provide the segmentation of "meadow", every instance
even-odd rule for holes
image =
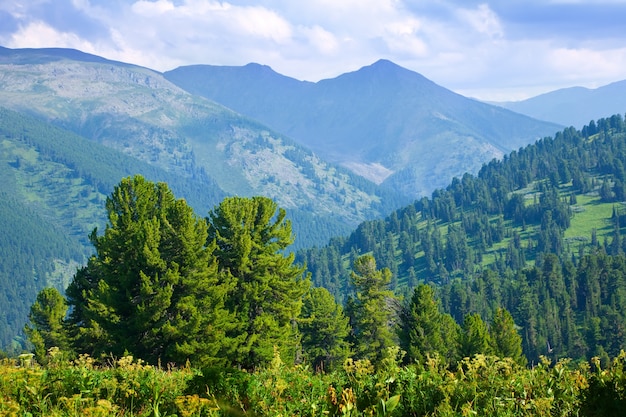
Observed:
[[[84,355],[70,361],[53,348],[45,367],[35,363],[29,354],[15,359],[4,359],[0,365],[0,416],[134,416],[153,416],[414,416],[606,416],[621,415],[626,406],[626,353],[622,353],[603,369],[598,360],[575,364],[565,358],[557,361],[546,358],[531,367],[520,367],[510,360],[481,355],[461,360],[452,368],[446,368],[436,357],[427,359],[424,364],[400,365],[401,354],[396,350],[375,369],[368,361],[347,360],[342,369],[327,373],[313,371],[305,365],[286,366],[277,354],[267,368],[249,372],[223,368],[194,369],[189,363],[186,367],[151,366],[131,357],[95,359]]]

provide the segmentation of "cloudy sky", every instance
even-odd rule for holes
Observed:
[[[0,45],[11,48],[69,47],[113,59],[142,65],[163,71],[190,64],[238,65],[254,62],[268,65],[280,73],[302,80],[316,81],[356,70],[383,57],[417,72],[445,87],[465,95],[488,100],[521,99],[559,88],[574,86],[597,87],[626,78],[626,0],[504,0],[484,1],[462,0],[238,0],[223,1],[203,0],[0,0]]]

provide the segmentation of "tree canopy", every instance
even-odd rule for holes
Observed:
[[[75,329],[77,349],[89,348],[92,354],[112,353],[119,356],[127,352],[151,362],[157,361],[183,363],[189,358],[205,363],[219,362],[228,339],[226,335],[230,320],[224,306],[225,299],[230,283],[219,278],[214,244],[207,244],[207,225],[205,220],[196,216],[184,200],[177,200],[165,183],[154,184],[139,176],[123,179],[106,202],[108,221],[104,233],[99,236],[96,229],[90,236],[96,252],[85,268],[79,271],[68,289],[69,304],[73,307],[71,322]]]
[[[209,213],[209,240],[215,241],[220,271],[226,280],[232,282],[233,287],[226,302],[226,308],[235,318],[235,327],[226,334],[235,341],[231,354],[233,364],[245,368],[253,368],[272,359],[275,346],[279,348],[283,356],[294,358],[298,344],[295,319],[299,316],[302,303],[302,298],[310,284],[303,266],[294,265],[294,255],[283,252],[293,241],[291,226],[284,209],[278,209],[277,204],[267,197],[228,197]]]

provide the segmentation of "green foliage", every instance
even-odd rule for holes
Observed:
[[[251,373],[229,368],[206,368],[201,371],[188,367],[163,369],[148,365],[131,357],[110,360],[98,366],[91,357],[84,355],[71,362],[52,353],[45,368],[27,361],[5,360],[0,363],[0,414],[11,416],[135,416],[139,417],[175,415],[182,416],[258,416],[281,415],[314,416],[461,416],[478,415],[522,417],[553,416],[617,416],[623,413],[626,379],[623,372],[626,353],[622,352],[605,367],[601,367],[598,359],[577,365],[566,359],[552,363],[545,357],[532,368],[519,367],[511,358],[502,359],[494,356],[479,355],[461,360],[452,372],[437,358],[430,358],[421,366],[400,366],[401,356],[397,349],[391,349],[376,370],[368,360],[347,360],[343,368],[330,373],[317,373],[306,367],[285,365],[276,351],[270,364]]]
[[[24,331],[33,345],[36,358],[39,362],[44,363],[46,353],[50,348],[55,347],[64,351],[70,351],[70,341],[68,332],[64,325],[68,307],[66,300],[59,292],[56,288],[46,288],[38,293],[35,303],[31,307],[29,318],[33,327],[26,325]]]
[[[466,315],[461,329],[460,346],[459,350],[461,357],[471,357],[477,354],[482,354],[487,355],[492,354],[492,342],[487,325],[482,319],[479,314],[475,313]]]
[[[387,289],[392,277],[391,272],[386,268],[378,270],[373,256],[365,255],[356,259],[354,263],[354,270],[351,276],[351,280],[355,290],[356,296],[349,305],[349,312],[352,328],[355,353],[357,358],[368,359],[377,364],[383,359],[389,347],[395,345],[395,322],[397,322],[396,299],[391,291]]]
[[[310,269],[314,284],[324,286],[340,301],[348,292],[350,263],[361,253],[372,254],[379,264],[393,271],[392,289],[401,294],[409,294],[419,282],[433,283],[443,308],[460,324],[467,314],[478,314],[489,324],[497,308],[504,308],[510,312],[522,338],[522,351],[530,362],[538,362],[541,355],[549,355],[553,360],[562,357],[588,359],[594,356],[614,356],[626,346],[624,326],[626,311],[622,262],[626,247],[623,228],[626,224],[621,201],[617,201],[624,175],[623,161],[626,157],[626,132],[621,115],[597,121],[600,128],[567,129],[484,165],[476,177],[469,174],[453,179],[449,186],[389,215],[386,219],[362,223],[349,237],[332,240],[327,247],[299,252],[299,257]]]
[[[184,200],[176,200],[165,183],[154,184],[139,176],[123,179],[107,200],[108,224],[102,236],[95,229],[91,236],[96,252],[84,269],[78,272],[68,290],[69,302],[73,308],[70,324],[74,327],[76,349],[81,352],[88,348],[93,355],[110,353],[121,355],[127,352],[153,363],[162,362],[185,363],[189,358],[200,364],[218,363],[223,357],[222,347],[228,343],[226,335],[231,320],[223,307],[230,282],[219,280],[217,261],[214,255],[215,245],[207,245],[207,226],[204,219],[197,218]]]
[[[441,312],[432,287],[426,284],[420,284],[414,291],[409,304],[402,313],[400,336],[401,347],[407,352],[406,359],[409,363],[417,363],[423,366],[429,358],[440,357],[444,363],[450,364],[457,359],[460,329],[450,315]]]
[[[305,358],[314,368],[323,371],[333,370],[342,365],[351,354],[351,350],[347,339],[350,333],[349,320],[344,314],[342,308],[325,288],[311,288],[308,294],[304,297],[301,315],[298,321],[299,330],[301,334],[301,342]]]
[[[522,352],[522,338],[518,333],[512,316],[505,308],[497,308],[494,314],[492,322],[489,330],[491,345],[491,349],[496,356],[503,358],[510,358],[518,364],[522,366],[526,365],[527,361]]]
[[[584,392],[581,408],[585,416],[619,416],[623,414],[624,407],[626,407],[626,353],[623,350],[604,370],[598,357],[593,358],[593,370],[588,379],[589,388]]]
[[[298,341],[294,324],[301,310],[302,298],[310,284],[302,266],[294,265],[294,254],[285,255],[284,251],[293,241],[290,224],[283,209],[278,209],[276,203],[265,197],[244,198],[240,197],[231,197],[222,201],[209,215],[209,240],[217,243],[215,254],[219,261],[219,267],[223,277],[234,285],[226,302],[226,308],[235,316],[236,326],[225,334],[233,340],[228,357],[232,365],[253,369],[272,360],[275,345],[279,347],[282,354],[293,361]]]

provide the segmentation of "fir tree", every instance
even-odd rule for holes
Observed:
[[[332,370],[342,365],[346,358],[352,354],[347,338],[350,332],[348,319],[345,315],[342,308],[325,288],[312,288],[304,299],[301,316],[298,321],[300,331],[302,335],[302,346],[305,356],[315,369],[326,370]]]
[[[503,308],[497,308],[494,313],[493,319],[489,330],[492,352],[499,357],[507,357],[511,358],[517,363],[524,366],[527,361],[522,351],[522,338],[517,332],[513,318],[509,312]]]
[[[388,268],[377,270],[375,259],[370,255],[363,255],[356,260],[353,266],[354,270],[351,275],[351,279],[356,295],[349,308],[353,330],[353,337],[355,344],[356,357],[370,360],[376,364],[384,358],[388,348],[396,345],[395,336],[396,300],[392,292],[387,289],[391,281],[392,275]]]
[[[61,351],[68,352],[70,349],[68,333],[64,326],[64,322],[68,307],[67,302],[57,289],[50,287],[42,290],[38,293],[36,301],[31,307],[29,317],[32,326],[26,325],[24,331],[33,345],[36,359],[41,363],[45,362],[47,350],[52,347],[58,347]]]
[[[123,179],[106,202],[108,221],[104,233],[100,236],[95,229],[90,237],[96,251],[85,268],[78,271],[68,289],[69,303],[73,308],[71,324],[74,329],[77,350],[94,354],[131,354],[152,363],[163,362],[183,363],[190,359],[198,365],[222,364],[228,340],[225,331],[230,327],[228,314],[223,308],[224,298],[231,283],[219,279],[213,244],[207,245],[207,226],[204,219],[197,218],[184,200],[176,200],[165,183],[154,184],[139,176]]]
[[[293,241],[291,224],[286,218],[286,212],[269,199],[264,197],[243,198],[232,197],[224,200],[209,214],[209,241],[216,241],[216,253],[221,271],[224,275],[227,286],[232,280],[234,287],[227,298],[226,307],[236,318],[236,327],[227,333],[235,341],[230,356],[232,365],[249,369],[268,363],[274,357],[274,346],[278,347],[282,357],[293,361],[299,341],[294,323],[301,310],[302,298],[309,286],[309,281],[302,266],[294,265],[294,254],[285,255],[285,250]]]
[[[412,298],[407,308],[402,312],[400,337],[401,347],[407,352],[406,361],[424,363],[428,356],[439,355],[449,363],[453,362],[457,356],[458,326],[450,315],[441,313],[432,287],[426,284],[421,284],[414,289]]]

